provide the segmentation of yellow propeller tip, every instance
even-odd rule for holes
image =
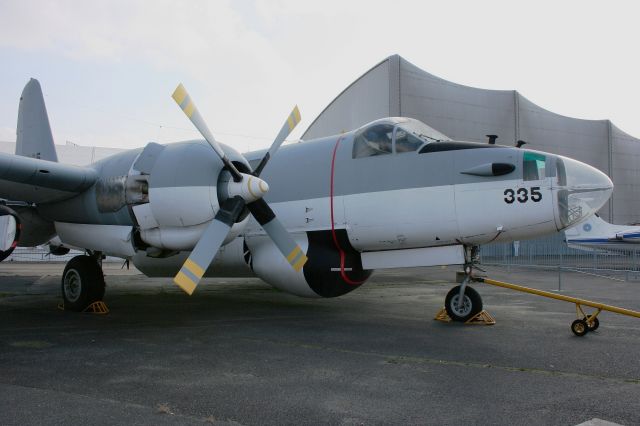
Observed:
[[[182,104],[182,103],[187,96],[187,92],[182,83],[180,83],[176,88],[172,95],[172,97],[178,105]]]
[[[175,284],[179,287],[186,293],[191,296],[195,290],[197,284],[191,280],[192,279],[182,272],[179,272],[173,280]]]

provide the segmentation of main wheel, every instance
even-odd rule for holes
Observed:
[[[582,319],[577,319],[572,322],[571,327],[572,332],[577,336],[581,337],[585,335],[589,330],[586,320]]]
[[[67,264],[62,275],[61,290],[65,309],[73,311],[82,311],[93,302],[102,300],[105,290],[105,285],[104,276],[101,268],[97,261],[92,257],[83,255],[74,257]]]
[[[464,322],[481,312],[483,308],[482,299],[474,288],[467,286],[464,294],[462,307],[459,306],[459,298],[460,286],[456,286],[447,293],[445,300],[445,308],[450,318],[454,321]]]

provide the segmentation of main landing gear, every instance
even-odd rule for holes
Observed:
[[[62,276],[61,287],[64,309],[79,312],[84,311],[96,302],[101,302],[105,292],[105,284],[104,275],[102,269],[102,254],[98,252],[87,255],[82,255],[74,257],[67,263]]]

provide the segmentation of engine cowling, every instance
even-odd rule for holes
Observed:
[[[137,202],[131,207],[138,224],[140,238],[145,243],[156,248],[170,250],[191,250],[219,209],[224,199],[220,198],[219,184],[224,178],[223,164],[210,147],[201,140],[163,146],[156,144],[148,144],[134,163],[127,185],[128,197]],[[248,171],[249,167],[243,156],[231,148],[223,145],[226,153],[238,168]],[[242,232],[247,220],[246,214],[243,219],[234,225],[225,242],[230,242]]]
[[[79,215],[67,214],[62,221],[55,223],[57,233],[63,243],[78,247],[105,252],[115,256],[131,257],[138,251],[145,251],[150,255],[161,257],[192,249],[225,200],[220,197],[219,183],[225,173],[222,161],[204,140],[196,140],[166,145],[151,143],[134,155],[127,153],[107,159],[97,165],[100,176],[93,189],[82,195],[73,208],[83,211]],[[249,171],[249,165],[245,158],[230,147],[222,145],[228,156],[241,171]],[[233,227],[225,243],[231,241],[241,233],[246,223],[246,214]],[[92,217],[92,223],[81,226],[86,217]],[[96,233],[101,235],[100,241],[96,241]],[[88,207],[95,203],[97,210]]]

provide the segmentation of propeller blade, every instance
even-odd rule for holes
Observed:
[[[182,84],[180,83],[177,87],[172,95],[172,97],[179,106],[205,139],[210,145],[221,159],[227,168],[231,173],[235,182],[239,182],[243,180],[243,178],[241,174],[229,159],[220,145],[215,139],[196,107],[193,101]]]
[[[301,248],[293,239],[286,230],[265,201],[262,198],[246,205],[252,214],[284,256],[292,267],[296,272],[300,271],[308,260]]]
[[[244,200],[239,197],[227,199],[203,234],[188,258],[178,273],[174,278],[174,283],[188,294],[191,295],[214,258],[229,232],[232,226],[242,211],[245,205]]]
[[[254,176],[259,176],[269,160],[275,153],[291,132],[301,120],[301,116],[298,108],[296,105],[287,119],[270,148],[254,171]]]

